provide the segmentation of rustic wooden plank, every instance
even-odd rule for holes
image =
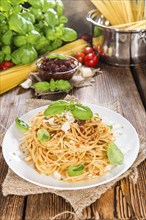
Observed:
[[[144,198],[146,198],[146,194],[145,189],[146,181],[141,179],[142,175],[141,170],[144,170],[145,173],[143,173],[144,177],[146,175],[145,166],[146,162],[143,162],[139,167],[139,178],[137,184],[135,185],[127,178],[120,181],[118,185],[117,184],[115,192],[116,190],[117,211],[116,209],[117,216],[119,219],[124,218],[130,218],[132,219],[136,217],[138,219],[145,219],[146,215],[146,211],[144,203],[145,202]],[[122,198],[118,199],[120,195],[121,197]],[[124,207],[121,209],[119,208]]]
[[[35,219],[43,220],[47,220],[61,212],[66,211],[70,211],[72,212],[73,210],[69,203],[65,202],[66,201],[62,198],[54,194],[48,193],[49,194],[36,195],[32,195],[28,196],[27,203],[27,207],[26,211],[25,220],[37,220]],[[73,216],[69,214],[65,214],[60,217],[55,218],[58,220],[61,219],[73,219]]]
[[[18,115],[20,115],[24,113],[24,107],[25,99],[30,96],[29,91],[26,96],[21,95],[17,95],[18,88],[13,90],[1,96],[1,114],[0,129],[1,139],[4,134],[6,130],[4,129],[9,127],[16,117]],[[3,197],[1,192],[0,199],[0,208],[1,206],[0,212],[0,216],[1,220],[21,220],[23,217],[23,212],[25,205],[25,197],[21,196],[11,196]],[[2,155],[2,150],[0,147],[0,174],[1,172],[0,179],[0,180],[1,185],[6,175],[8,167],[6,164]]]
[[[136,83],[140,94],[144,105],[146,109],[146,64],[142,66],[136,66],[132,68],[133,77],[134,77]]]
[[[93,216],[96,220],[96,218],[103,219],[113,219],[114,213],[114,191],[113,189],[109,189],[106,193],[102,195],[100,199],[95,202],[92,206],[93,210]]]

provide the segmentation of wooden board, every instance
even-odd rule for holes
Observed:
[[[138,89],[139,92],[143,103],[146,109],[146,64],[144,65],[140,68],[137,66],[132,68],[133,77],[134,77],[136,85],[137,85]]]
[[[92,87],[86,87],[78,89],[74,89],[70,94],[76,95],[80,101],[85,102],[99,104],[112,102],[118,99],[120,100],[123,115],[134,125],[139,133],[145,135],[146,124],[144,124],[145,112],[139,93],[136,86],[130,69],[114,67],[106,65],[100,65],[104,73],[95,77],[95,82]],[[144,204],[145,192],[145,187],[146,183],[144,177],[146,173],[145,168],[144,170],[145,163],[143,163],[138,167],[139,177],[137,185],[134,185],[129,178],[124,179],[116,184],[115,187],[109,190],[98,200],[89,207],[84,210],[84,215],[85,219],[101,219],[105,220],[122,219],[146,219],[146,212]],[[1,197],[1,202],[2,206],[0,213],[2,220],[17,220],[21,219],[30,220],[48,220],[53,216],[63,211],[73,211],[72,208],[63,198],[50,194],[32,195],[26,197],[8,196],[5,198]],[[17,115],[18,116],[24,113],[25,102],[28,97],[31,97],[31,93],[27,92],[24,94],[17,95],[18,89],[14,89],[14,90],[5,94],[1,98],[2,107],[1,110],[1,123],[4,127],[8,128]],[[7,167],[1,155],[1,183],[7,173]],[[68,214],[57,218],[55,218],[64,220],[69,219],[74,219],[72,215]]]

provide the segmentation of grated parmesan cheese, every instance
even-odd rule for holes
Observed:
[[[68,121],[67,121],[62,125],[61,130],[64,131],[66,134],[67,132],[70,128],[70,125]]]

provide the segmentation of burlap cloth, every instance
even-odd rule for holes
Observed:
[[[87,189],[72,191],[64,191],[45,188],[32,184],[22,179],[14,173],[9,169],[6,177],[2,185],[2,191],[4,196],[11,194],[24,196],[32,194],[38,194],[50,192],[62,197],[68,201],[74,209],[74,213],[72,213],[75,217],[75,219],[83,218],[82,213],[83,209],[91,204],[101,197],[102,194],[104,193],[118,181],[121,179],[130,175],[131,180],[133,180],[135,184],[136,183],[138,176],[137,166],[143,161],[144,161],[146,153],[146,142],[143,137],[140,136],[140,150],[137,158],[133,165],[123,174],[112,181],[103,185]],[[46,100],[39,100],[31,99],[27,101],[26,108],[26,112],[30,110],[50,103],[52,101]],[[120,105],[119,101],[115,101],[114,103],[104,104],[104,106],[116,111],[116,112],[121,113]],[[72,97],[68,95],[65,99],[68,100],[72,98]],[[56,218],[58,215],[54,217],[53,216],[52,220]],[[60,214],[63,214],[67,212],[64,212]]]

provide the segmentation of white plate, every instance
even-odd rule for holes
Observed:
[[[119,128],[120,134],[117,138],[115,142],[124,154],[124,163],[121,165],[113,167],[108,174],[100,177],[98,179],[87,182],[77,183],[68,183],[57,180],[50,176],[51,177],[45,176],[47,175],[37,173],[31,165],[24,161],[23,157],[23,153],[19,149],[19,138],[23,136],[14,123],[10,127],[7,131],[4,138],[2,146],[3,148],[3,155],[8,165],[17,175],[26,180],[37,185],[44,187],[57,189],[62,190],[72,190],[83,189],[97,186],[111,181],[125,172],[133,163],[137,156],[139,149],[139,139],[135,128],[131,125],[129,121],[119,114],[107,108],[91,104],[84,104],[91,108],[94,113],[99,113],[100,117],[102,117],[104,121],[110,120],[115,127],[120,124]],[[33,116],[40,111],[46,108],[48,106],[44,106],[33,110],[27,113],[20,118],[27,122],[29,118]]]

